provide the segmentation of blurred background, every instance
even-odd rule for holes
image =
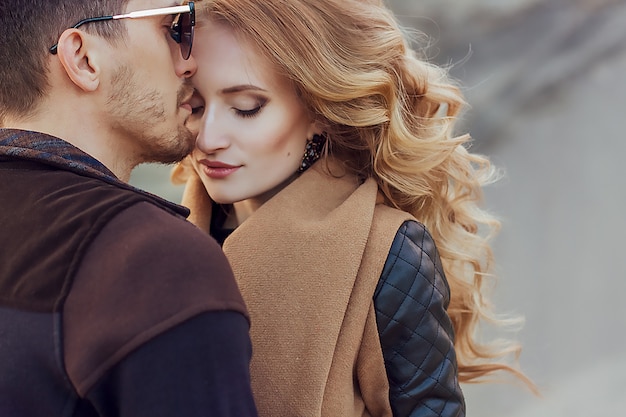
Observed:
[[[524,387],[512,384],[465,385],[469,417],[601,417],[626,415],[626,307],[626,259],[623,241],[626,231],[626,188],[620,166],[624,164],[626,112],[626,0],[386,0],[404,26],[425,32],[430,40],[429,57],[438,64],[452,66],[451,73],[461,83],[471,107],[466,111],[459,131],[469,131],[474,139],[473,150],[487,155],[506,172],[502,181],[486,189],[485,206],[503,219],[503,230],[494,242],[499,280],[493,295],[497,313],[525,316],[527,322],[519,332],[503,334],[522,342],[521,367],[541,388],[543,397],[535,397]],[[136,168],[130,183],[175,201],[180,201],[182,189],[169,184],[169,167],[145,165]]]

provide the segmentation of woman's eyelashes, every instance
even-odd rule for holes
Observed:
[[[232,107],[238,117],[248,118],[256,116],[263,108],[267,103],[267,99],[259,99],[252,107],[248,106]]]

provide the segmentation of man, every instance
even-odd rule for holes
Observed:
[[[196,62],[189,56],[193,37],[193,4],[179,6],[168,0],[17,0],[0,4],[0,170],[0,415],[4,417],[73,416],[255,416],[256,412],[250,389],[248,368],[251,353],[247,313],[228,264],[217,244],[185,220],[188,210],[126,184],[133,166],[146,161],[176,162],[193,148],[195,135],[184,125],[192,112],[190,78],[196,70]]]

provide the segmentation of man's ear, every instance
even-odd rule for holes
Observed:
[[[67,29],[61,35],[58,43],[57,52],[60,62],[68,76],[76,86],[87,92],[93,91],[98,88],[100,81],[100,68],[98,60],[98,51],[94,42],[90,42],[91,36],[88,34],[77,29]]]

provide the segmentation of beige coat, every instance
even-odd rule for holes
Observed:
[[[252,385],[260,417],[290,417],[391,416],[388,383],[378,335],[372,298],[392,241],[402,222],[411,218],[408,214],[377,203],[377,187],[373,179],[361,184],[351,177],[334,178],[322,173],[317,164],[262,206],[225,240],[224,250],[230,261],[251,315],[251,335],[254,353],[251,365]],[[192,209],[191,220],[208,231],[210,201],[197,177],[192,177],[188,182],[183,203]]]

